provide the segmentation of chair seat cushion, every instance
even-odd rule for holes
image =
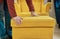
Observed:
[[[39,16],[37,17],[23,17],[22,24],[18,25],[16,23],[12,18],[11,22],[11,26],[14,27],[45,27],[43,28],[48,27],[54,27],[55,23],[55,19],[52,18],[48,16]]]

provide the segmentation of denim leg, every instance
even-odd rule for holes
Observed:
[[[8,1],[4,0],[4,5],[5,17],[5,22],[6,30],[8,31],[6,31],[9,36],[12,36],[12,32],[11,23],[11,19],[8,8],[7,3],[7,2]]]
[[[59,16],[60,18],[60,13],[59,2],[58,1],[60,0],[54,0],[54,4],[55,12],[57,24],[60,24],[60,19]]]
[[[7,32],[8,35],[11,36],[12,36],[12,32],[11,23],[11,19],[10,15],[8,11],[5,11],[5,24]]]
[[[2,20],[0,20],[0,36],[1,38],[5,38],[6,36],[6,30],[4,26],[4,24]]]

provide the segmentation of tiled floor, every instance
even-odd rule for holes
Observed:
[[[54,35],[53,39],[60,39],[60,28],[59,30],[56,26],[54,33]]]

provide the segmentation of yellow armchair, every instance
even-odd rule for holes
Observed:
[[[33,2],[34,8],[36,13],[40,15],[41,16],[33,17],[31,16],[29,10],[28,6],[27,5],[25,0],[17,0],[17,2],[14,2],[14,4],[16,11],[17,15],[23,18],[22,23],[23,24],[17,25],[13,19],[11,19],[12,33],[12,38],[15,39],[53,39],[53,32],[55,24],[56,23],[54,18],[50,17],[49,15],[49,11],[51,7],[51,2],[49,2],[46,4],[44,4],[44,0],[32,0]]]
[[[46,4],[44,4],[44,0],[32,0],[33,2],[34,8],[36,13],[40,15],[41,16],[42,15],[46,16],[44,15],[49,15],[49,11],[51,7],[51,2],[49,2]],[[24,15],[26,13],[29,17],[29,15],[30,15],[28,6],[27,5],[25,0],[18,0],[17,3],[13,4],[15,5],[16,12],[19,17],[21,13],[24,17],[23,13]],[[24,13],[24,12],[25,12],[25,13]]]

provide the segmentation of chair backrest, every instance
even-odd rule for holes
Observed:
[[[44,4],[44,0],[32,0],[33,5],[36,13],[37,12],[38,12],[43,15],[49,15],[49,11],[51,6],[51,2],[49,2],[46,4]],[[26,0],[18,0],[14,2],[14,4],[17,14],[23,12],[29,12],[29,9],[27,5]]]

